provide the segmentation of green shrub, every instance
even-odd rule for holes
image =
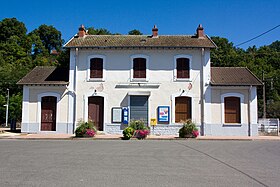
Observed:
[[[132,127],[128,127],[124,129],[123,132],[123,139],[128,140],[134,135],[134,129]]]
[[[129,127],[130,127],[134,129],[135,130],[149,130],[149,126],[148,128],[144,123],[144,121],[140,120],[132,120],[131,122],[130,120]]]
[[[180,127],[179,133],[179,137],[181,138],[192,137],[197,137],[198,135],[198,130],[195,124],[195,122],[194,124],[191,120],[187,120],[183,125],[181,129]]]
[[[91,136],[91,137],[95,135],[96,131],[97,133],[96,127],[95,127],[93,122],[79,122],[79,125],[75,131],[76,138],[77,137],[84,137]],[[92,132],[94,131],[95,133]]]

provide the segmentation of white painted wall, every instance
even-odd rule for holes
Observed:
[[[97,94],[105,95],[106,105],[106,115],[104,118],[104,123],[111,123],[111,107],[128,106],[128,99],[127,92],[134,91],[140,92],[149,91],[151,92],[149,99],[149,118],[157,118],[157,106],[166,105],[172,107],[172,95],[180,94],[184,89],[184,95],[189,96],[193,98],[192,103],[193,110],[192,115],[193,121],[200,123],[200,82],[201,62],[204,62],[206,71],[210,71],[210,51],[205,49],[205,58],[202,59],[201,54],[201,50],[197,49],[187,50],[105,50],[79,49],[78,56],[76,57],[76,61],[72,60],[70,66],[72,68],[75,62],[77,66],[77,75],[76,92],[77,96],[76,107],[76,121],[82,120],[87,121],[87,101],[86,96]],[[117,85],[124,84],[128,85],[133,82],[130,78],[131,76],[131,59],[134,55],[139,56],[145,56],[148,60],[148,76],[147,84],[158,84],[159,88],[116,88]],[[191,56],[191,65],[190,80],[184,81],[174,81],[174,57],[178,55]],[[104,80],[94,81],[88,81],[88,64],[90,56],[103,56],[106,60],[105,67],[106,75]],[[102,93],[94,93],[94,90],[100,90],[100,87],[103,87]],[[192,89],[188,90],[189,83],[192,83]],[[73,49],[70,53],[76,53]],[[170,120],[174,122],[174,117]],[[75,55],[71,54],[71,58]]]

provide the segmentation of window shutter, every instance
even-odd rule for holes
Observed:
[[[187,58],[180,58],[176,59],[177,68],[176,66],[177,72],[177,78],[190,78],[189,73],[189,59]]]
[[[185,121],[186,120],[191,119],[191,98],[189,97],[176,97],[175,100],[175,122],[177,123],[181,121]]]
[[[103,59],[101,58],[94,58],[90,60],[90,78],[103,78]]]
[[[224,100],[225,119],[225,123],[241,123],[240,104],[240,98],[238,97],[226,97]]]
[[[146,59],[144,58],[137,58],[133,59],[133,78],[146,78]]]

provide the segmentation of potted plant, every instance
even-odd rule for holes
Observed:
[[[195,123],[194,123],[190,120],[186,120],[188,121],[185,121],[183,125],[179,130],[179,137],[182,138],[196,138],[199,134],[198,128],[196,127]]]
[[[75,131],[75,136],[78,137],[94,137],[97,131],[95,127],[93,122],[79,122],[79,125]]]
[[[131,139],[129,138],[134,137],[138,139],[145,139],[150,132],[148,127],[144,124],[144,121],[138,120],[131,120],[129,126],[123,130],[123,139]]]

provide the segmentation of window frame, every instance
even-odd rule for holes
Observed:
[[[131,61],[130,77],[130,81],[133,82],[148,82],[149,80],[149,56],[141,54],[135,54],[137,55],[133,55],[130,57]],[[146,59],[146,77],[144,78],[135,78],[133,77],[134,73],[134,59],[136,59],[137,58],[142,58]]]
[[[104,55],[90,55],[89,57],[88,55],[88,59],[87,74],[87,81],[90,82],[101,82],[105,81],[106,76],[105,72],[106,73],[105,67],[107,66],[105,66],[106,62],[106,56]],[[91,71],[90,66],[91,68],[91,59],[95,59],[93,58],[99,58],[103,60],[102,69],[102,78],[92,78],[90,77]]]
[[[221,109],[222,123],[225,125],[240,125],[245,123],[245,122],[244,119],[245,121],[244,115],[246,114],[244,106],[245,105],[244,102],[244,95],[239,93],[227,93],[222,95],[221,96],[221,105],[222,103]],[[225,98],[229,98],[227,97],[236,97],[240,99],[240,123],[226,123],[225,118]]]
[[[185,54],[182,54],[174,56],[174,65],[173,69],[174,67],[173,72],[173,81],[185,81],[190,82],[192,77],[192,56],[190,55]],[[177,75],[177,59],[181,59],[179,58],[185,58],[189,59],[189,78],[178,78]]]

